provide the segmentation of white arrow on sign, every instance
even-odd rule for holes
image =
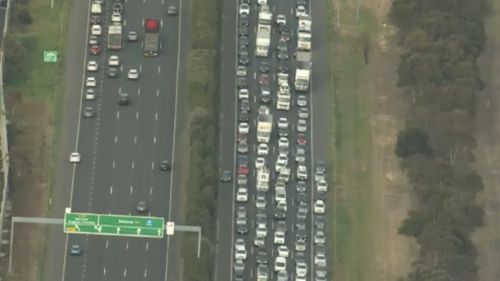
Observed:
[[[102,226],[94,226],[95,229],[99,232],[103,231],[102,230]]]
[[[120,233],[120,227],[116,227],[118,228],[116,229],[118,234]]]
[[[75,225],[75,229],[78,231],[80,231],[79,225]]]
[[[141,228],[137,228],[137,235],[140,235],[141,233]]]

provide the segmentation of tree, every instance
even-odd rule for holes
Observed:
[[[6,66],[6,70],[7,82],[12,78],[19,78],[23,74],[25,69],[24,64],[26,53],[26,49],[17,36],[10,34],[8,34],[5,39],[4,45],[5,51],[5,56],[6,62],[4,65]]]
[[[417,128],[410,128],[399,132],[397,138],[397,142],[395,152],[396,155],[401,158],[405,158],[411,155],[419,153],[426,156],[431,156],[431,149],[429,145],[428,136],[425,132]]]

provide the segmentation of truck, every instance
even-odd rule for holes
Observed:
[[[311,19],[309,15],[304,15],[306,16],[300,16],[298,20],[297,35],[297,50],[303,50],[310,51],[311,49],[311,43],[312,39],[311,30]]]
[[[159,53],[159,28],[160,24],[158,20],[154,19],[147,19],[146,18],[145,23],[144,49],[144,56],[157,56]]]
[[[270,139],[272,131],[273,123],[273,117],[268,107],[264,106],[259,107],[259,111],[257,119],[257,141],[260,143],[268,143]]]
[[[268,57],[270,45],[271,41],[271,32],[272,20],[273,16],[269,9],[268,5],[262,5],[259,12],[258,19],[257,31],[256,42],[256,56],[261,57]]]
[[[102,11],[102,7],[100,3],[92,3],[91,8],[91,14],[94,15],[100,15]]]
[[[256,183],[257,181],[256,187],[257,191],[262,192],[267,192],[269,189],[269,180],[270,176],[268,168],[264,167],[262,167],[258,169],[256,175]]]
[[[286,92],[278,91],[277,95],[276,106],[277,110],[288,110],[290,109],[291,99],[291,94],[288,92]]]
[[[295,72],[295,76],[294,85],[296,91],[307,91],[309,88],[310,79],[311,71],[311,53],[306,51],[297,51],[296,56],[297,63],[297,67]]]
[[[110,49],[114,50],[121,49],[122,47],[122,28],[121,24],[117,23],[108,26],[107,41],[107,48]]]

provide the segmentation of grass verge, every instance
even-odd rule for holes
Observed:
[[[188,57],[188,76],[187,80],[189,123],[189,170],[187,189],[187,206],[186,222],[190,225],[201,225],[203,232],[203,238],[201,248],[201,258],[197,258],[197,237],[186,237],[183,242],[183,256],[184,263],[183,275],[185,281],[201,281],[212,280],[214,267],[217,195],[218,180],[217,176],[218,134],[218,118],[219,114],[218,103],[219,74],[218,61],[219,57],[218,48],[220,29],[219,23],[220,7],[220,1],[208,0],[192,1],[191,46]]]
[[[366,217],[370,208],[369,204],[371,175],[369,170],[371,143],[371,134],[367,109],[367,99],[363,94],[363,80],[366,69],[364,60],[363,49],[364,40],[374,35],[377,31],[377,24],[376,17],[369,10],[361,9],[358,23],[355,8],[351,3],[341,2],[331,3],[329,5],[330,50],[332,81],[330,86],[334,95],[331,113],[334,127],[331,139],[334,154],[334,165],[333,178],[330,185],[336,187],[333,194],[334,208],[329,210],[329,215],[336,222],[331,225],[332,240],[330,251],[334,261],[331,270],[337,280],[366,280],[363,269],[369,256],[365,254],[368,247],[364,243],[371,240],[364,238],[367,234],[365,230]],[[332,18],[336,15],[341,15],[341,18]]]

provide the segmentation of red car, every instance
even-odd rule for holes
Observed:
[[[259,84],[263,86],[268,86],[269,84],[269,75],[267,74],[262,74],[260,75]]]
[[[297,137],[297,144],[301,145],[305,145],[307,144],[307,140],[305,134],[298,134]]]
[[[98,55],[100,52],[100,47],[97,45],[93,45],[89,47],[89,52],[93,55]]]
[[[242,164],[240,164],[238,170],[238,175],[248,175],[249,171],[248,165]]]
[[[242,134],[238,133],[238,142],[247,142],[248,136],[248,134]]]

